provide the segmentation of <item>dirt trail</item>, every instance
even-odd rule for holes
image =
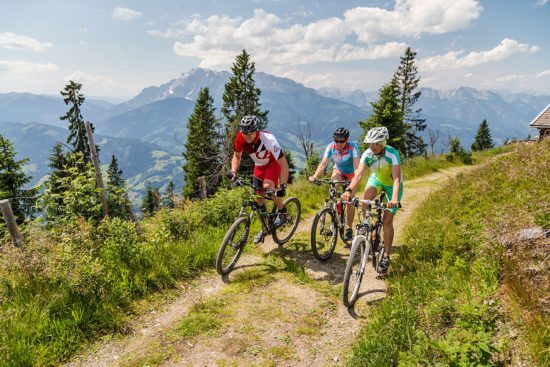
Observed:
[[[243,256],[232,273],[223,280],[216,274],[206,274],[182,286],[177,295],[154,310],[135,318],[130,324],[129,333],[108,338],[93,345],[88,352],[77,357],[65,366],[305,366],[342,366],[350,346],[359,330],[362,322],[368,315],[370,306],[386,296],[386,285],[369,266],[364,279],[360,297],[352,311],[345,308],[340,300],[341,284],[348,250],[339,244],[332,259],[322,264],[314,258],[309,247],[309,233],[312,217],[301,222],[292,242],[280,248],[270,239]],[[405,191],[402,204],[404,208],[395,218],[396,242],[398,247],[402,227],[409,216],[428,194],[449,178],[471,167],[457,167],[421,178],[405,182]],[[207,319],[199,319],[198,324],[212,324],[211,328],[190,334],[182,332],[182,320],[193,321],[198,314]],[[309,276],[300,276],[302,270]]]

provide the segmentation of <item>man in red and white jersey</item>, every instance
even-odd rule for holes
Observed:
[[[237,176],[237,171],[240,164],[243,150],[251,157],[255,164],[254,169],[254,185],[276,191],[273,200],[279,210],[279,214],[274,223],[275,227],[279,226],[284,223],[285,217],[285,211],[282,198],[286,193],[286,185],[289,174],[288,164],[281,147],[273,134],[264,130],[259,130],[259,122],[256,116],[250,115],[242,118],[239,125],[240,129],[235,139],[234,146],[234,153],[231,164],[231,171],[227,175],[229,179],[234,180]],[[254,243],[262,242],[264,237],[263,231],[260,231],[254,239]],[[265,200],[259,197],[258,203],[264,204]]]

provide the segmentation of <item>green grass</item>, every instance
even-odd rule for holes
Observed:
[[[353,349],[349,365],[373,366],[464,365],[491,366],[508,365],[512,355],[522,355],[533,365],[545,366],[549,364],[548,314],[538,313],[537,323],[528,321],[520,314],[514,316],[516,320],[509,320],[499,296],[503,278],[511,271],[518,272],[503,266],[505,247],[502,242],[508,236],[515,236],[518,230],[537,224],[545,228],[549,227],[547,205],[541,205],[547,198],[547,189],[550,185],[547,163],[550,159],[550,143],[546,142],[535,146],[521,147],[512,155],[503,156],[467,175],[460,175],[434,195],[413,215],[405,230],[404,245],[395,251],[388,283],[389,297],[372,309],[372,317],[362,330]],[[500,330],[508,321],[525,327],[518,343],[511,344],[509,336]],[[521,346],[526,350],[518,351]]]
[[[240,208],[242,190],[220,190],[214,198],[201,202],[187,202],[184,208],[161,212],[141,222],[143,233],[137,234],[132,223],[114,219],[105,220],[98,225],[93,225],[81,219],[46,229],[39,220],[25,227],[26,250],[13,248],[7,241],[0,245],[0,366],[50,366],[66,360],[90,341],[102,335],[125,330],[127,317],[134,309],[135,302],[155,292],[172,287],[179,281],[212,269],[220,242]],[[328,193],[328,187],[313,185],[302,179],[289,187],[288,194],[296,196],[301,200],[303,217],[311,215],[319,209]],[[305,284],[309,281],[302,266],[293,262],[282,264],[274,262],[275,269],[283,268]],[[416,169],[414,175],[429,173],[435,166],[418,161],[415,166],[433,167],[429,169]],[[242,279],[242,283],[270,281],[268,276],[252,279]]]

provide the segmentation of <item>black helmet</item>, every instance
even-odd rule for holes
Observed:
[[[341,127],[334,130],[333,137],[335,139],[348,139],[350,135],[349,130],[343,127]]]
[[[245,133],[249,133],[257,131],[259,128],[259,122],[256,116],[252,115],[247,115],[242,118],[239,125],[240,129],[241,132]]]

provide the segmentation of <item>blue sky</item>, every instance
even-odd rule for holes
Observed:
[[[246,48],[256,63],[256,70],[292,79],[310,87],[331,87],[375,91],[390,79],[408,45],[416,51],[422,86],[448,90],[462,86],[550,94],[550,0],[427,0],[365,1],[216,0],[186,1],[149,0],[125,1],[31,1],[0,1],[0,92],[26,92],[56,95],[70,79],[82,82],[85,96],[132,97],[148,86],[164,83],[195,67],[229,70],[237,54]]]

